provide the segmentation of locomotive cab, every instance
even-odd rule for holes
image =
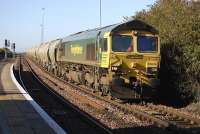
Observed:
[[[159,69],[160,59],[160,43],[159,38],[157,34],[153,34],[149,32],[139,31],[119,31],[116,33],[110,33],[109,40],[110,47],[109,64],[109,70],[110,88],[112,95],[122,99],[131,98],[151,97],[155,92],[159,85],[158,73]]]

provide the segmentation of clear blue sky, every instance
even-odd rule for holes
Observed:
[[[41,8],[45,7],[45,20],[44,41],[52,40],[60,37],[64,37],[72,33],[88,29],[94,28],[99,26],[99,0],[0,0],[0,47],[3,47],[5,38],[10,40],[12,42],[16,42],[16,50],[21,52],[26,50],[26,49],[39,44],[41,41],[41,29],[40,25],[42,20],[42,12]],[[135,14],[135,12],[148,8],[147,5],[151,5],[157,0],[102,0],[102,26],[109,25],[115,23],[121,22],[123,20],[123,16],[131,16]]]

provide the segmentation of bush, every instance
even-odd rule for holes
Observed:
[[[158,29],[161,39],[161,69],[160,71],[161,87],[159,91],[160,98],[165,98],[165,100],[174,104],[188,104],[192,102],[200,101],[200,55],[200,6],[199,2],[196,2],[184,0],[159,0],[147,11],[144,10],[138,13],[133,17],[141,20],[146,22]]]
[[[3,59],[5,56],[5,48],[0,48],[0,59]],[[6,47],[7,51],[7,56],[8,58],[12,58],[13,57],[13,53],[7,48]]]

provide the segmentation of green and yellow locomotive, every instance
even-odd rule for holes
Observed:
[[[156,90],[159,85],[158,73],[160,61],[160,43],[158,33],[154,28],[138,20],[134,20],[126,22],[112,25],[101,28],[94,29],[81,32],[68,36],[60,40],[56,46],[51,53],[47,51],[47,57],[51,57],[50,55],[54,56],[54,66],[52,71],[57,75],[69,81],[88,86],[94,91],[100,91],[104,95],[110,94],[111,96],[122,99],[129,99],[141,97],[151,97]],[[47,68],[51,69],[51,60],[48,60]]]

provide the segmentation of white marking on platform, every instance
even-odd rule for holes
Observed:
[[[15,77],[13,71],[13,63],[10,68],[10,73],[12,80],[23,95],[29,102],[40,115],[54,131],[58,134],[67,134],[52,118],[36,103],[33,99],[22,87],[18,82]]]

